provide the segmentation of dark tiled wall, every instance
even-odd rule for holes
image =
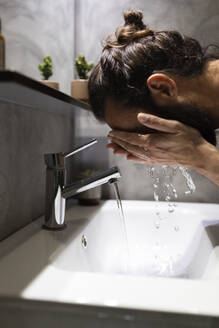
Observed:
[[[54,113],[46,111],[46,108],[36,109],[19,105],[0,102],[0,148],[1,152],[0,169],[0,240],[4,238],[21,227],[43,214],[44,210],[45,176],[44,153],[51,152],[67,151],[71,149],[73,145],[74,133],[74,110],[78,110],[67,104],[63,104],[63,113]]]

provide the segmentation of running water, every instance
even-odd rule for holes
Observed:
[[[176,189],[173,184],[173,178],[179,171],[185,180],[186,185],[188,189],[185,192],[185,194],[192,194],[196,188],[191,176],[189,173],[187,168],[183,167],[172,167],[164,165],[160,169],[153,166],[148,168],[148,175],[152,178],[153,182],[153,191],[155,203],[155,211],[157,218],[155,225],[156,229],[160,228],[161,221],[165,218],[160,212],[159,205],[159,200],[165,200],[168,204],[168,213],[173,213],[177,206],[176,201],[178,197]],[[178,226],[174,227],[174,231],[179,231],[179,227]]]
[[[176,205],[176,203],[175,202],[178,197],[176,190],[173,184],[173,177],[175,176],[176,172],[176,168],[174,167],[169,167],[165,165],[163,167],[162,165],[164,180],[164,187],[165,201],[169,202],[168,203],[168,211],[169,213],[173,213],[175,209]]]
[[[194,183],[190,174],[189,173],[187,168],[185,167],[179,167],[179,169],[186,180],[186,184],[188,188],[188,190],[184,192],[186,193],[184,194],[189,194],[193,193],[196,189],[196,187]]]
[[[154,192],[153,192],[155,203],[155,212],[158,219],[159,220],[156,220],[154,224],[155,224],[156,229],[159,229],[160,227],[160,220],[162,220],[162,217],[160,216],[159,205],[159,195],[160,179],[159,175],[157,176],[156,174],[155,167],[149,167],[149,174],[153,180],[153,184]]]
[[[154,224],[155,224],[156,230],[160,228],[161,221],[165,218],[164,214],[161,214],[160,209],[160,200],[165,200],[168,204],[168,213],[173,213],[175,210],[176,206],[177,206],[175,202],[178,196],[177,197],[177,192],[173,184],[173,178],[176,173],[176,168],[166,166],[162,166],[161,169],[160,169],[153,167],[149,167],[149,174],[152,178],[153,182],[154,195],[155,205],[155,211],[157,219],[156,220]]]
[[[125,271],[128,272],[129,265],[130,261],[130,255],[129,248],[127,231],[125,219],[123,209],[120,195],[119,191],[118,184],[117,180],[115,180],[111,182],[112,185],[115,193],[117,204],[119,210],[119,214],[120,216],[122,229],[124,238],[125,262]]]
[[[155,228],[159,231],[161,224],[162,220],[168,218],[175,210],[177,205],[176,201],[178,197],[176,188],[174,187],[173,180],[174,176],[179,172],[183,178],[185,182],[185,186],[187,190],[184,193],[187,195],[192,194],[196,189],[195,185],[190,174],[189,173],[187,168],[183,167],[170,167],[165,165],[161,167],[155,167],[153,166],[148,168],[148,175],[152,178],[154,198],[155,202],[155,208],[156,218],[154,224]],[[158,270],[158,275],[164,276],[173,275],[174,273],[174,263],[181,254],[176,254],[174,258],[168,254],[168,248],[165,244],[158,242],[155,242],[154,251],[155,251],[154,256]],[[160,200],[161,200],[165,200],[168,204],[168,212],[167,216],[162,209],[162,214],[159,207]],[[176,233],[180,230],[180,226],[175,221],[173,229]]]

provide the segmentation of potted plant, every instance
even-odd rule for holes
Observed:
[[[96,187],[83,192],[79,193],[77,197],[80,205],[90,206],[94,205],[98,205],[100,202],[101,197],[102,193],[102,186],[98,186]],[[94,169],[86,169],[79,173],[78,179],[85,179],[97,173],[98,171]]]
[[[59,90],[59,85],[58,83],[53,81],[49,81],[49,79],[53,74],[53,65],[52,61],[51,56],[48,55],[43,58],[43,62],[38,65],[38,67],[42,76],[43,80],[40,80],[40,82],[45,84],[48,86],[56,89]]]
[[[93,68],[94,64],[93,62],[88,63],[85,58],[81,53],[76,59],[75,62],[75,68],[80,79],[72,81],[71,86],[71,94],[73,98],[79,99],[86,102],[88,101],[88,74],[91,70]]]

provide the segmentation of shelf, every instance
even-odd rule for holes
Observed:
[[[57,106],[54,107],[62,106],[66,104],[81,108],[86,110],[90,110],[90,106],[86,103],[73,98],[66,94],[41,83],[38,81],[24,75],[18,72],[9,70],[2,70],[0,73],[0,100],[21,105],[33,107],[38,107],[43,104],[43,108],[46,104],[49,108],[51,104],[54,106],[54,100],[56,100]]]

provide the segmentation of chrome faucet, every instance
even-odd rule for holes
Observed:
[[[95,139],[81,146],[68,153],[57,153],[45,154],[44,156],[46,167],[46,189],[45,212],[45,222],[43,228],[50,230],[61,230],[66,227],[65,220],[65,215],[66,199],[75,195],[79,193],[98,186],[109,182],[109,183],[117,181],[121,176],[121,175],[117,167],[115,167],[103,171],[90,177],[83,179],[69,185],[66,185],[66,174],[65,159],[97,143]]]

